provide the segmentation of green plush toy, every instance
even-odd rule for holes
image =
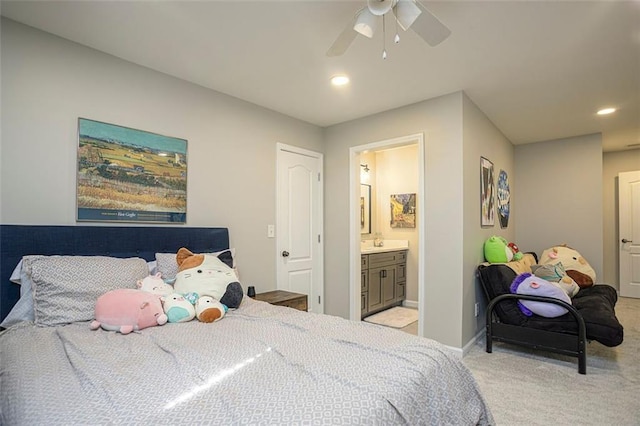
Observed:
[[[490,263],[505,263],[514,260],[518,260],[522,259],[522,254],[514,243],[508,243],[503,237],[497,236],[492,236],[484,242],[484,255],[486,260]]]

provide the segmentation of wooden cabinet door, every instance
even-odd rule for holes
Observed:
[[[384,277],[383,278],[383,304],[386,306],[394,303],[396,298],[396,267],[388,267],[383,270]]]
[[[368,284],[369,288],[368,297],[368,311],[370,312],[380,308],[383,306],[383,294],[382,290],[383,286],[382,274],[381,271],[385,268],[375,268],[369,270],[368,275]]]
[[[377,268],[369,269],[369,289],[368,300],[369,298],[368,310],[371,311],[378,309],[390,303],[393,303],[395,298],[395,267],[383,267]]]

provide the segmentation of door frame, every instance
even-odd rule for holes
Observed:
[[[314,293],[320,294],[320,300],[318,313],[324,313],[324,230],[324,199],[323,154],[318,152],[278,142],[276,146],[276,209],[275,257],[276,267],[276,288],[281,290],[280,276],[281,258],[280,251],[283,244],[281,234],[278,230],[285,226],[281,223],[283,216],[279,210],[279,205],[280,190],[279,185],[282,160],[280,156],[282,152],[286,152],[318,159],[318,168],[320,176],[318,184],[318,199],[314,200],[314,204],[317,210],[314,216],[317,217],[317,226],[319,237],[318,247],[314,269],[317,267],[317,271],[313,270],[317,276],[319,288],[313,288]],[[308,299],[308,304],[312,305],[313,301]],[[308,295],[310,299],[313,295]]]
[[[361,283],[360,236],[359,200],[360,194],[360,154],[365,151],[373,151],[414,144],[418,144],[418,170],[417,219],[420,224],[419,240],[418,275],[418,306],[421,320],[424,316],[425,304],[425,287],[424,283],[425,269],[424,255],[426,238],[425,227],[426,222],[425,183],[425,141],[424,133],[418,133],[352,147],[349,150],[349,236],[349,259],[350,263],[349,292],[350,320],[361,321]],[[424,336],[424,321],[418,320],[418,335]]]

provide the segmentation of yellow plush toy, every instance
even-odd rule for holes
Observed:
[[[573,279],[580,288],[590,287],[596,282],[596,274],[594,270],[583,256],[576,250],[566,245],[558,245],[545,250],[542,254],[538,263],[541,265],[555,265],[561,262],[567,275]]]

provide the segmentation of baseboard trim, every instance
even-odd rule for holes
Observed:
[[[484,327],[462,348],[458,348],[445,345],[455,355],[459,358],[466,356],[471,349],[476,343],[485,333],[485,329]]]
[[[418,301],[408,300],[404,300],[402,303],[403,306],[409,308],[418,309]]]

